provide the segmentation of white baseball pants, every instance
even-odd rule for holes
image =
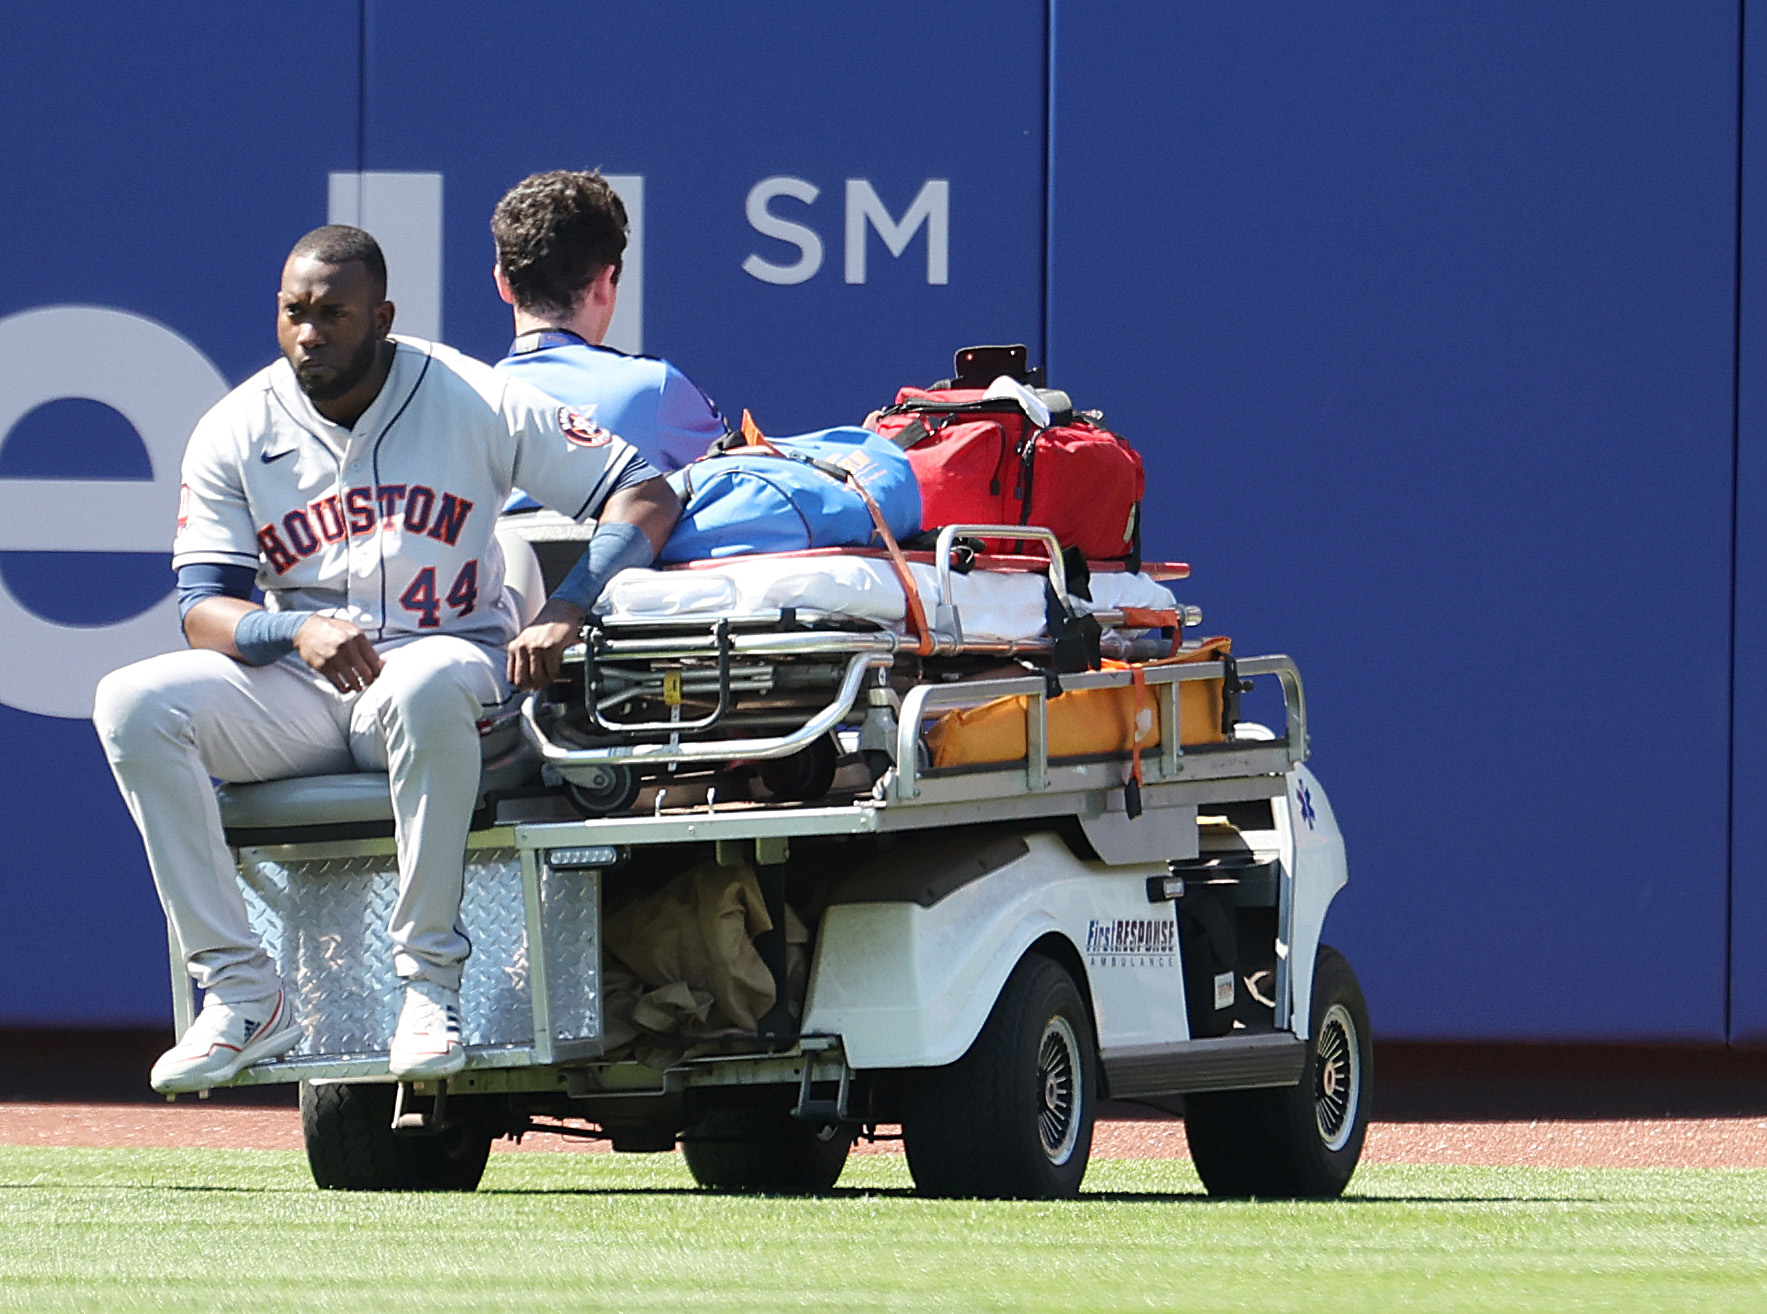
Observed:
[[[508,697],[503,651],[451,636],[427,636],[385,646],[381,674],[365,691],[343,696],[295,655],[264,667],[250,667],[211,650],[188,650],[155,657],[114,671],[98,684],[94,721],[126,804],[140,830],[164,909],[197,984],[223,1002],[235,1003],[273,993],[279,986],[278,971],[252,932],[210,777],[234,783],[368,769],[388,772],[395,819],[400,885],[389,928],[397,975],[458,989],[469,942],[457,926],[463,883],[464,850],[481,770],[477,720]]]

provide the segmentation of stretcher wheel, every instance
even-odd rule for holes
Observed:
[[[1032,951],[1014,968],[977,1040],[956,1064],[920,1072],[901,1123],[909,1167],[918,1191],[930,1196],[1035,1199],[1070,1198],[1077,1194],[1089,1161],[1095,1100],[1098,1087],[1095,1045],[1089,1012],[1070,973],[1053,959]]]
[[[824,797],[832,786],[838,765],[839,745],[832,735],[826,735],[791,756],[762,762],[760,769],[762,782],[777,800],[789,802],[813,801]]]
[[[1360,1158],[1372,1095],[1372,1047],[1367,1010],[1358,982],[1345,957],[1324,944],[1319,949],[1312,994],[1309,1053],[1302,1079],[1295,1087],[1186,1094],[1184,1126],[1196,1169],[1210,1195],[1224,1197],[1333,1198],[1342,1194]]]
[[[702,1187],[718,1191],[793,1194],[821,1194],[831,1189],[844,1169],[854,1134],[837,1126],[816,1126],[795,1118],[783,1108],[729,1110],[712,1113],[686,1131],[681,1139],[683,1153],[692,1175]]]
[[[440,1134],[429,1136],[400,1135],[391,1130],[396,1087],[388,1083],[316,1084],[302,1081],[300,1088],[301,1121],[311,1172],[318,1188],[365,1191],[469,1191],[476,1190],[486,1165],[493,1133],[489,1123],[471,1114],[463,1100],[455,1104]]]
[[[629,809],[637,799],[641,784],[638,776],[631,768],[617,765],[596,765],[586,780],[567,781],[564,786],[567,797],[575,808],[586,817],[608,816]]]

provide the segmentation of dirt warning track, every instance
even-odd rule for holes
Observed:
[[[1690,1119],[1374,1123],[1364,1153],[1364,1162],[1554,1167],[1688,1168],[1767,1168],[1767,1117]],[[114,1148],[167,1147],[299,1150],[303,1147],[297,1111],[286,1108],[233,1107],[188,1100],[166,1105],[50,1103],[0,1103],[0,1144]],[[1094,1158],[1188,1158],[1182,1122],[1173,1119],[1100,1121],[1095,1129]],[[605,1152],[605,1144],[534,1134],[518,1146],[504,1139],[495,1143],[497,1150],[521,1152]],[[858,1144],[858,1152],[893,1152],[900,1149],[896,1141]]]

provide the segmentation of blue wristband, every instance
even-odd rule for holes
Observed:
[[[318,613],[310,611],[274,611],[256,609],[241,615],[234,633],[234,644],[243,662],[252,666],[268,665],[293,651],[295,636],[305,620]]]
[[[608,582],[624,568],[649,566],[654,559],[655,552],[647,535],[636,525],[626,522],[601,522],[583,555],[551,596],[555,599],[573,604],[586,613],[591,609]]]

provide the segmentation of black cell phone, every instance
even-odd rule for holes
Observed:
[[[956,388],[985,387],[999,376],[1006,375],[1020,382],[1028,382],[1028,350],[1025,344],[1006,345],[980,345],[961,348],[954,354],[954,381]]]

